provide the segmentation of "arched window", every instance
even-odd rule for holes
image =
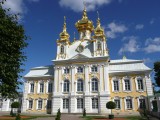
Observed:
[[[62,44],[60,48],[60,53],[63,54],[64,52],[64,46]]]
[[[83,90],[83,80],[81,79],[80,78],[77,82],[77,91],[82,92]]]
[[[69,80],[64,80],[63,92],[69,92]]]
[[[82,67],[78,67],[77,70],[78,73],[83,73],[83,68]]]
[[[97,49],[100,50],[101,50],[101,42],[98,42],[97,45]]]
[[[92,81],[92,91],[98,91],[98,80],[95,78],[93,78]]]

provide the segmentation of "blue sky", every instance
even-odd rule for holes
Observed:
[[[153,68],[153,62],[160,60],[160,6],[160,0],[86,0],[87,10],[89,19],[93,21],[96,27],[97,9],[99,12],[102,26],[105,28],[105,32],[107,37],[107,44],[109,49],[110,59],[121,59],[124,53],[128,59],[140,59],[145,61],[145,64],[151,68]],[[39,66],[48,65],[52,64],[51,60],[55,59],[56,53],[56,41],[59,37],[59,33],[62,31],[63,21],[63,17],[66,16],[67,20],[67,30],[70,35],[70,41],[73,41],[74,32],[76,32],[76,37],[78,40],[78,33],[75,27],[75,23],[82,17],[83,4],[83,0],[8,0],[4,7],[10,7],[12,13],[20,13],[20,23],[23,24],[27,35],[31,37],[31,40],[28,41],[29,45],[25,50],[27,58],[27,60],[24,67],[25,71],[21,74],[24,75],[30,70],[28,69]]]

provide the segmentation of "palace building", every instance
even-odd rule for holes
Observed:
[[[84,7],[82,18],[75,23],[75,25],[79,33],[79,40],[74,39],[74,41],[70,43],[70,36],[67,31],[66,20],[64,20],[63,31],[59,34],[60,38],[57,41],[57,53],[56,58],[52,60],[53,64],[49,66],[44,66],[32,68],[24,77],[25,81],[24,88],[24,94],[22,112],[31,113],[47,113],[56,114],[59,107],[62,113],[81,113],[85,107],[87,113],[98,113],[102,114],[111,112],[106,107],[106,103],[109,101],[114,101],[116,104],[116,108],[113,112],[118,114],[125,113],[131,114],[136,113],[145,106],[149,107],[147,104],[148,102],[146,98],[153,94],[152,88],[152,84],[150,76],[151,69],[144,64],[142,60],[132,60],[125,57],[121,59],[115,60],[110,60],[109,52],[106,41],[107,41],[106,36],[104,30],[101,26],[100,18],[98,17],[96,26],[94,29],[93,22],[88,18],[86,9]]]

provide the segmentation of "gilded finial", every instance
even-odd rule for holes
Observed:
[[[63,32],[66,32],[66,17],[64,15],[64,23],[63,28]]]
[[[84,7],[82,19],[88,19],[87,15],[86,6],[86,1],[83,2]]]
[[[126,58],[125,54],[124,56],[123,54],[123,60],[127,59]]]
[[[98,16],[97,22],[97,26],[100,27],[100,23],[99,12],[97,10],[97,18]]]
[[[84,0],[84,2],[83,0],[84,10],[86,10],[86,1]]]

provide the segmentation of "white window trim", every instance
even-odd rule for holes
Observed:
[[[126,92],[131,92],[132,90],[132,82],[131,77],[125,76],[127,77],[123,77],[122,81],[123,87],[123,91]],[[125,90],[125,84],[124,80],[125,80],[128,79],[130,83],[130,90]]]
[[[90,70],[91,73],[98,73],[99,72],[98,65],[91,65]],[[92,67],[97,67],[97,71],[92,71]]]
[[[136,90],[140,92],[144,92],[145,90],[145,79],[143,77],[139,76],[135,78],[136,88]],[[143,90],[139,90],[138,87],[138,82],[137,81],[138,79],[142,79],[143,86]]]
[[[53,85],[54,85],[52,81],[50,79],[46,84],[46,93],[53,93]],[[52,85],[52,92],[48,92],[49,88],[49,84],[51,83]]]
[[[140,104],[139,100],[142,99],[146,100],[145,101],[145,105],[147,108],[147,104],[146,101],[147,103],[146,98],[145,96],[139,96],[137,99],[138,105],[138,109],[141,109],[139,108]]]
[[[125,110],[134,110],[134,101],[133,97],[129,96],[126,96],[124,99],[124,105],[125,103],[124,107],[125,105]],[[126,99],[131,99],[132,101],[132,109],[127,109]]]
[[[33,110],[34,105],[34,101],[31,97],[31,99],[28,99],[27,106],[28,110]],[[29,101],[31,101],[32,99],[32,108],[29,108]]]
[[[121,97],[117,96],[115,96],[113,100],[113,102],[116,100],[120,100],[120,109],[116,108],[114,109],[118,110],[122,110],[122,101]]]
[[[43,106],[44,100],[40,98],[41,99],[37,99],[37,105],[36,109],[39,110],[43,110]],[[38,104],[39,100],[42,100],[42,108],[40,109],[38,108]]]
[[[76,84],[76,92],[80,92],[78,93],[84,92],[84,80],[80,78],[81,79],[79,79],[75,82]],[[81,80],[83,84],[83,90],[82,91],[78,91],[78,80]]]
[[[70,80],[68,79],[66,79],[62,81],[62,92],[65,93],[69,93],[71,91],[71,87]],[[69,91],[64,91],[64,81],[67,80],[69,81]]]
[[[36,90],[35,89],[35,85],[34,81],[30,81],[29,83],[28,81],[28,87],[29,85],[28,90],[29,95],[30,94],[34,94]],[[34,84],[34,92],[30,92],[31,88],[31,84]]]
[[[113,82],[111,82],[112,84],[112,92],[119,92],[120,90],[120,79],[117,77],[113,77],[111,81]],[[118,81],[119,90],[117,91],[114,90],[114,81]]]
[[[94,93],[97,92],[99,92],[99,82],[98,78],[94,77],[92,79],[91,77],[90,84],[90,91]],[[97,91],[93,91],[92,88],[92,80],[94,79],[98,80],[97,81],[98,88]]]

